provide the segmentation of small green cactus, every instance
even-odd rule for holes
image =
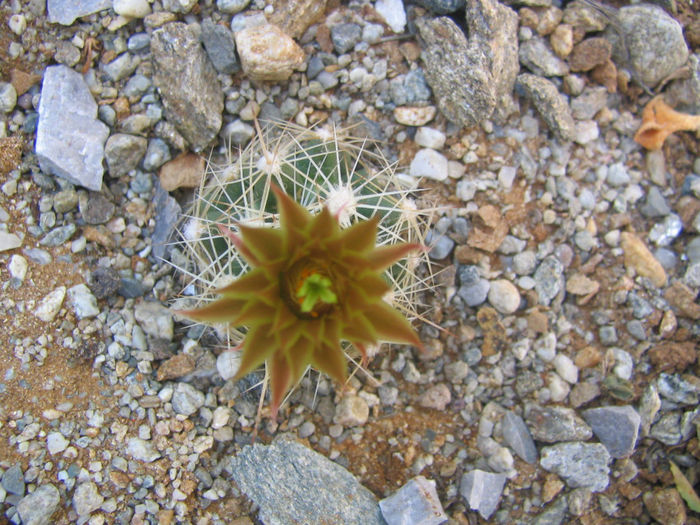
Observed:
[[[419,317],[416,293],[432,286],[429,277],[421,279],[415,275],[420,261],[428,262],[426,251],[393,248],[394,245],[415,247],[423,243],[428,214],[417,210],[407,188],[399,183],[392,169],[380,154],[372,151],[372,142],[351,137],[344,131],[324,128],[311,130],[287,124],[275,124],[258,134],[236,159],[219,168],[210,165],[208,177],[195,198],[192,209],[182,226],[176,265],[187,277],[187,290],[197,296],[186,305],[188,318],[216,324],[229,347],[251,339],[259,344],[260,330],[246,321],[246,313],[234,309],[243,307],[240,298],[229,297],[231,310],[220,311],[227,298],[226,289],[232,290],[256,271],[260,256],[247,250],[246,243],[261,235],[270,243],[289,243],[279,232],[285,230],[283,207],[298,209],[319,221],[325,216],[334,219],[323,223],[338,234],[374,230],[371,244],[399,250],[379,279],[375,279],[370,296],[375,303],[379,292],[382,306],[388,301],[410,319]],[[347,304],[347,291],[340,292],[338,277],[328,268],[338,265],[318,256],[306,257],[298,254],[288,257],[298,262],[286,267],[278,295],[297,318],[313,319],[326,312],[343,310]],[[249,349],[253,343],[245,342],[238,377],[267,361],[272,387],[272,407],[275,412],[284,394],[296,382],[310,363],[338,380],[343,380],[337,359],[331,368],[306,353],[304,359],[297,359],[287,381],[280,381],[266,344],[253,355]],[[341,331],[342,349],[348,351],[353,341],[365,360],[376,346],[371,343],[382,340],[419,344],[417,337],[390,338],[375,327],[370,331],[377,336],[371,339],[366,331],[359,340]],[[295,250],[317,252],[319,239],[307,237]]]

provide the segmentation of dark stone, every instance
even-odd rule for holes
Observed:
[[[89,286],[94,296],[98,299],[104,299],[114,295],[117,291],[119,287],[119,275],[114,269],[110,268],[99,267],[90,274]]]

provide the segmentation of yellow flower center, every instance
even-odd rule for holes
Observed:
[[[308,259],[302,259],[293,264],[289,270],[280,276],[282,297],[295,315],[302,319],[314,319],[331,311],[334,305],[339,301],[331,278],[328,271],[320,265]]]

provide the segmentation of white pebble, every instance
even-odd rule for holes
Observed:
[[[222,378],[226,380],[230,379],[236,375],[240,366],[240,352],[234,350],[230,350],[222,353],[218,356],[216,364],[217,370]]]
[[[374,8],[377,13],[381,16],[394,33],[399,34],[403,32],[407,23],[407,18],[403,3],[403,0],[376,0]]]
[[[10,28],[16,35],[21,36],[25,30],[27,26],[27,24],[25,16],[21,14],[15,14],[9,17],[8,24]]]
[[[567,356],[563,354],[557,354],[553,361],[554,366],[558,374],[566,381],[571,384],[576,384],[578,380],[578,369],[571,359]]]
[[[429,127],[420,127],[416,132],[414,141],[419,145],[425,148],[430,148],[436,150],[442,149],[446,140],[445,134],[439,130]]]
[[[43,321],[48,322],[52,321],[56,316],[60,309],[66,294],[66,286],[60,286],[43,298],[34,313],[34,315]]]
[[[520,295],[518,290],[510,281],[503,279],[492,281],[488,294],[488,299],[495,309],[504,314],[512,314],[517,310],[520,304]]]
[[[448,163],[447,158],[435,150],[429,149],[423,149],[418,151],[410,165],[410,175],[416,177],[424,177],[440,181],[445,180],[448,176]]]
[[[113,8],[116,13],[128,17],[139,18],[143,18],[151,13],[151,9],[147,0],[113,0]]]
[[[14,254],[11,258],[8,267],[11,277],[16,279],[20,281],[23,281],[26,275],[28,268],[28,264],[27,260],[23,256],[18,254]]]
[[[69,441],[59,432],[50,432],[47,437],[47,447],[50,454],[53,455],[64,451],[69,445]]]
[[[560,402],[564,401],[570,392],[570,385],[565,381],[556,373],[553,372],[547,375],[547,381],[548,387],[550,394],[550,400],[553,402]]]

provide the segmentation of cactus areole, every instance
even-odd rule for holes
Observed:
[[[347,365],[341,342],[348,341],[366,358],[366,346],[382,341],[411,344],[421,347],[421,343],[411,324],[382,298],[391,289],[383,277],[384,270],[421,245],[405,243],[376,247],[378,220],[376,216],[343,229],[327,207],[314,216],[276,186],[272,186],[279,209],[279,228],[256,228],[238,225],[239,234],[220,228],[250,265],[250,270],[234,282],[216,291],[221,297],[200,308],[179,313],[194,320],[247,327],[247,333],[242,345],[241,363],[236,378],[244,376],[266,362],[270,379],[272,414],[274,418],[285,394],[300,378],[310,364],[342,384],[347,376]]]

